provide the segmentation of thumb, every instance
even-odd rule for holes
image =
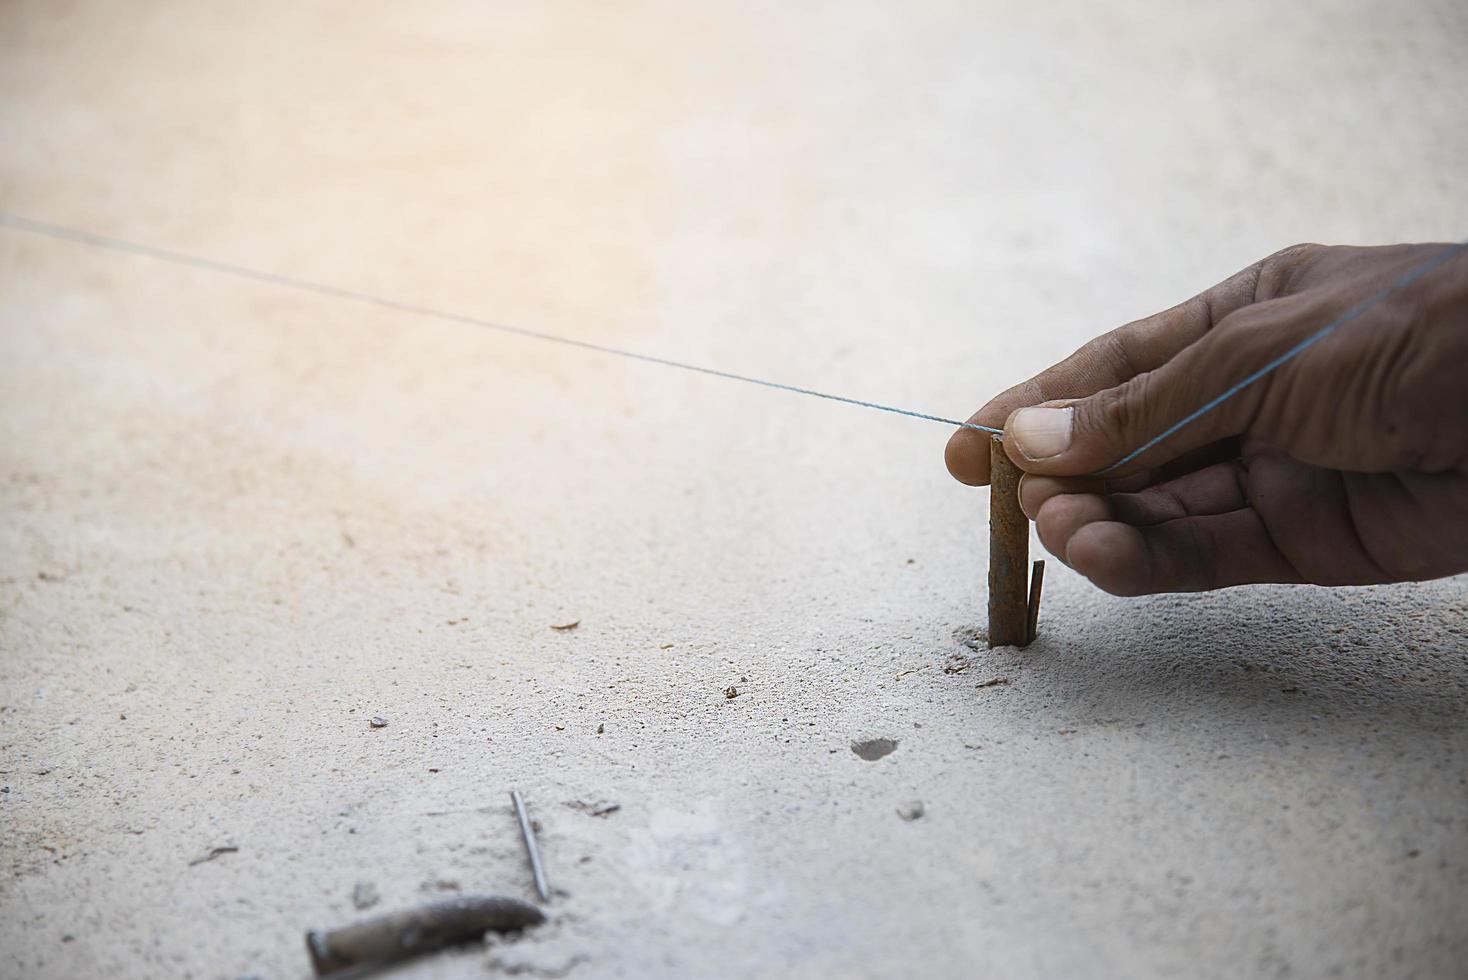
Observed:
[[[1160,367],[1084,398],[1055,401],[1015,410],[1006,421],[1003,442],[1010,458],[1025,472],[1057,476],[1084,476],[1103,472],[1109,477],[1120,477],[1161,465],[1187,452],[1246,431],[1256,413],[1266,384],[1252,386],[1197,415],[1220,392],[1199,379],[1219,373],[1202,371],[1203,364],[1218,362],[1212,333]]]

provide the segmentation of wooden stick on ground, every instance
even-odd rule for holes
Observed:
[[[1017,491],[1021,473],[1006,454],[1001,440],[996,436],[991,441],[990,561],[988,583],[988,638],[990,647],[1001,646],[1026,647],[1034,637],[1043,575],[1043,562],[1035,562],[1033,589],[1029,589],[1029,522],[1020,507]]]

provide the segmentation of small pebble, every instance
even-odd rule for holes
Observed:
[[[352,893],[352,901],[355,908],[359,910],[365,910],[377,904],[381,897],[372,882],[362,881],[356,884]]]
[[[386,727],[388,723],[386,719],[380,716],[375,716],[370,719],[369,724],[371,728],[378,729]]]
[[[918,800],[914,800],[897,807],[897,814],[905,821],[912,822],[924,816],[925,812],[925,807],[922,801]]]

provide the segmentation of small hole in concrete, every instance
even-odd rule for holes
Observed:
[[[882,737],[858,741],[854,741],[851,745],[851,750],[862,759],[868,761],[875,761],[884,757],[895,751],[899,744],[896,739]]]

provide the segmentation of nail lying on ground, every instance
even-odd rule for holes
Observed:
[[[510,794],[513,808],[522,833],[522,838],[531,867],[535,888],[542,902],[550,902],[550,890],[541,859],[535,834],[539,829],[538,825],[530,819],[522,795],[516,790],[512,790]]]
[[[384,966],[410,957],[478,939],[488,932],[509,933],[544,923],[546,917],[537,907],[517,899],[494,896],[466,896],[445,902],[435,903],[366,920],[357,924],[328,932],[308,931],[305,939],[315,972],[320,977]]]

